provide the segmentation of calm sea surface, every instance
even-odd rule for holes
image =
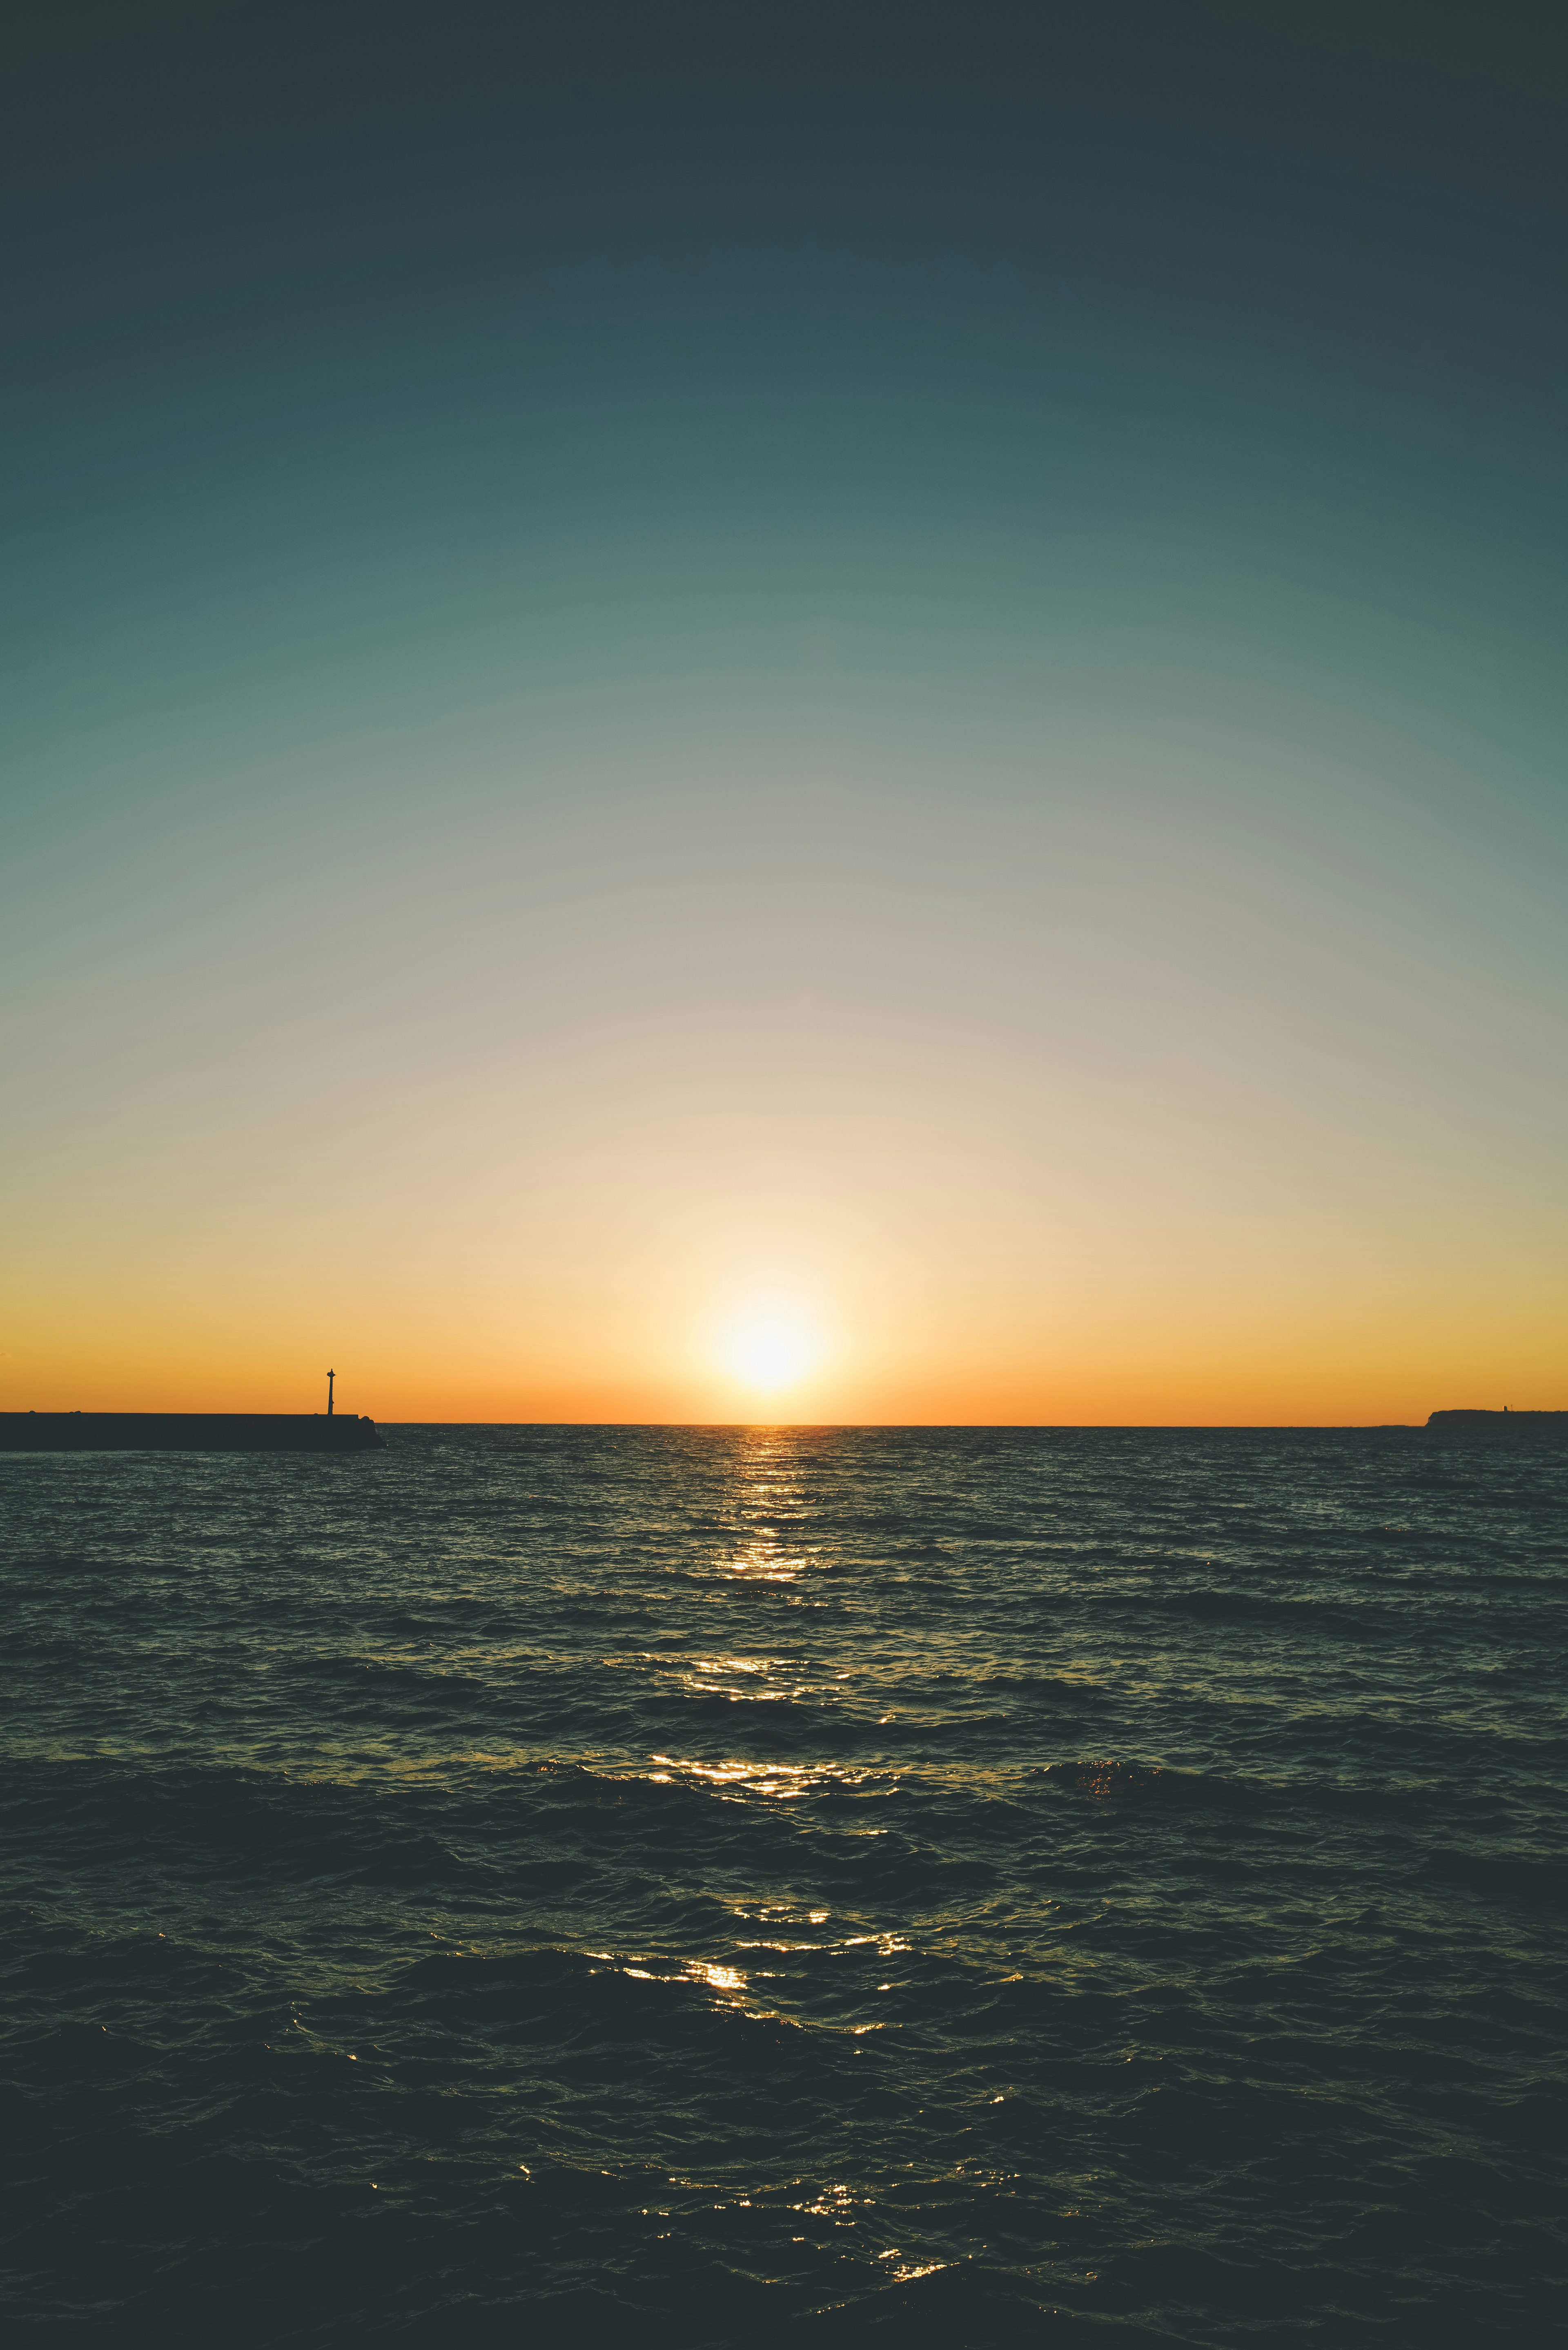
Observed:
[[[0,1460],[5,1643],[5,2295],[43,2338],[65,2343],[686,2345],[786,2340],[1224,2345],[1546,2344],[1563,2294],[1568,1452],[1449,1451],[1411,1433],[395,1429],[364,1458],[15,1457]]]

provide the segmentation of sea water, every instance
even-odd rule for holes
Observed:
[[[1563,2314],[1565,1452],[1446,1449],[1414,1432],[394,1429],[367,1457],[31,1456],[3,1461],[7,2305],[50,2342],[695,2344],[790,2340],[1198,2345],[1545,2343]]]

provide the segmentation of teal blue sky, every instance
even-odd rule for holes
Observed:
[[[13,1118],[8,1209],[36,1237],[2,1373],[79,1382],[96,1360],[87,1305],[61,1357],[40,1336],[85,1262],[119,1298],[115,1363],[163,1359],[183,1310],[146,1305],[212,1185],[283,1251],[323,1170],[406,1254],[410,1313],[437,1317],[451,1202],[504,1254],[510,1196],[472,1170],[521,1164],[543,1263],[592,1259],[574,1209],[585,1163],[623,1170],[598,1207],[606,1261],[688,1245],[635,1203],[667,1181],[670,1129],[728,1137],[718,1192],[760,1187],[758,1263],[812,1262],[836,1208],[919,1189],[934,1253],[969,1223],[994,1232],[972,1346],[1021,1283],[1063,1379],[1075,1343],[1050,1300],[1092,1273],[1119,1296],[1129,1232],[1141,1284],[1213,1278],[1258,1300],[1344,1282],[1348,1347],[1370,1261],[1390,1267],[1389,1315],[1454,1280],[1453,1326],[1491,1367],[1544,1381],[1561,1297],[1562,1110],[1548,1076],[1563,1018],[1562,72],[1541,21],[1503,16],[1484,48],[1397,10],[1338,16],[1180,6],[1111,8],[1087,31],[1047,12],[806,13],[781,35],[732,12],[518,20],[502,11],[171,9],[25,42],[7,63],[19,259],[10,388],[3,924]],[[513,1325],[558,1335],[570,1298],[530,1261],[506,1275]],[[225,1293],[222,1232],[202,1241],[198,1322]],[[1377,1394],[1413,1409],[1414,1337]],[[1041,1231],[1082,1232],[1071,1282]],[[1244,1339],[1215,1395],[1245,1386]]]

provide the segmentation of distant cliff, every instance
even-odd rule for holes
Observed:
[[[381,1441],[370,1419],[349,1415],[287,1415],[12,1412],[0,1414],[0,1451],[195,1451],[206,1452],[302,1451],[341,1453],[379,1447]]]
[[[1431,1412],[1426,1425],[1428,1431],[1450,1440],[1497,1443],[1542,1440],[1568,1443],[1568,1411],[1450,1409]]]

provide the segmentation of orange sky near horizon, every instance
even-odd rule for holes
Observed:
[[[275,899],[255,882],[263,811],[182,852],[198,863],[114,876],[34,943],[13,1036],[0,1409],[314,1409],[332,1364],[342,1407],[388,1420],[1006,1424],[1345,1424],[1422,1420],[1434,1408],[1563,1406],[1563,1101],[1538,1080],[1552,1045],[1552,993],[1530,991],[1540,946],[1473,860],[1431,858],[1415,900],[1410,843],[1338,806],[1314,828],[1303,785],[1250,843],[1236,791],[1207,781],[1169,800],[1169,754],[1116,738],[1054,763],[1033,746],[971,744],[961,808],[942,747],[840,745],[838,773],[785,790],[791,746],[599,744],[596,801],[580,745],[526,789],[471,781],[466,831],[379,781],[377,831],[368,848],[354,806],[322,822],[310,873]],[[733,1359],[759,1322],[796,1334],[797,1376],[760,1388]],[[739,819],[700,771],[751,761],[755,790]],[[831,888],[815,872],[815,842],[833,838]]]
[[[327,1365],[337,1370],[337,1408],[387,1420],[669,1423],[1226,1425],[1414,1422],[1447,1407],[1560,1408],[1563,1289],[1539,1281],[1538,1236],[1515,1227],[1457,1257],[1455,1231],[1415,1213],[1353,1239],[1330,1218],[1295,1231],[1284,1263],[1271,1215],[1243,1220],[1240,1201],[1170,1202],[1135,1248],[1117,1243],[1135,1204],[1064,1201],[1055,1239],[1015,1216],[977,1232],[963,1214],[961,1183],[942,1223],[929,1188],[873,1230],[875,1204],[818,1201],[814,1232],[797,1199],[793,1250],[746,1249],[745,1218],[718,1198],[619,1207],[557,1196],[525,1241],[468,1193],[465,1232],[441,1214],[400,1218],[392,1202],[282,1230],[230,1214],[205,1227],[194,1195],[135,1263],[111,1236],[34,1235],[48,1276],[14,1283],[0,1369],[0,1409],[312,1410],[323,1408]]]

